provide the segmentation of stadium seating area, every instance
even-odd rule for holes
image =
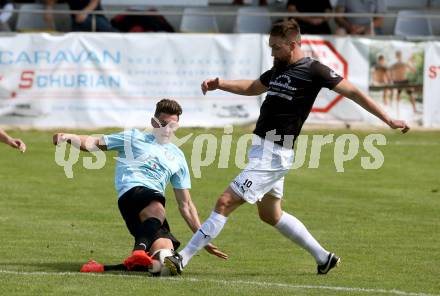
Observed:
[[[142,10],[155,9],[162,13],[168,22],[176,32],[227,33],[266,33],[272,22],[283,17],[277,16],[264,16],[263,13],[275,13],[286,12],[286,0],[269,0],[265,1],[253,0],[236,1],[232,0],[199,0],[189,1],[167,0],[163,1],[155,0],[129,0],[125,1],[101,0],[102,5],[108,18],[111,19],[115,16],[113,12],[131,9]],[[386,0],[387,12],[393,14],[397,14],[397,17],[385,17],[383,31],[385,35],[408,36],[423,36],[440,35],[440,18],[414,18],[410,15],[427,13],[432,14],[440,14],[440,0]],[[25,11],[29,9],[44,9],[43,1],[36,1],[39,3],[31,3],[23,0],[15,2],[15,8],[23,11],[13,15],[9,21],[12,31],[26,32],[31,31],[49,31],[44,19],[44,14],[35,14],[31,15]],[[70,17],[55,13],[55,23],[56,31],[63,32],[70,32]],[[67,10],[69,6],[61,1],[55,6],[55,10]],[[336,30],[336,24],[332,18],[329,23],[334,34]],[[337,0],[330,0],[334,6]],[[256,12],[258,16],[248,15]],[[244,4],[236,5],[237,1]],[[261,3],[268,4],[260,7]]]

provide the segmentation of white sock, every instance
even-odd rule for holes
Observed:
[[[302,247],[306,250],[315,258],[316,262],[320,265],[326,263],[328,258],[329,252],[324,249],[309,232],[300,220],[289,214],[284,211],[279,221],[274,227],[278,229],[280,233]]]
[[[195,233],[184,249],[178,253],[183,257],[182,265],[186,266],[191,258],[200,250],[203,248],[220,233],[225,224],[228,218],[224,216],[213,211],[208,219],[204,222],[199,230]]]

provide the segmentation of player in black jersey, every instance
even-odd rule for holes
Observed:
[[[284,177],[293,163],[293,144],[310,112],[318,93],[323,87],[331,89],[352,100],[377,117],[394,129],[400,129],[404,133],[410,129],[404,121],[391,119],[374,101],[328,67],[313,59],[306,57],[301,49],[301,37],[298,25],[293,19],[274,24],[271,30],[269,42],[274,60],[273,68],[262,74],[257,80],[222,80],[218,78],[205,80],[201,86],[203,93],[218,89],[241,95],[255,96],[267,92],[266,98],[262,105],[254,133],[253,144],[248,154],[249,164],[233,181],[218,199],[214,210],[179,255],[167,257],[164,261],[170,266],[181,271],[195,253],[206,245],[220,233],[229,215],[243,203],[256,203],[261,220],[273,226],[283,235],[308,251],[316,260],[318,274],[325,274],[340,262],[340,258],[322,247],[298,219],[282,210],[281,205]]]

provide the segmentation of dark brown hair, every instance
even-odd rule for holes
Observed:
[[[293,19],[287,19],[289,20],[284,20],[274,23],[271,29],[270,34],[271,36],[275,36],[280,37],[284,39],[287,39],[292,36],[295,41],[300,41],[300,28],[297,22]]]
[[[182,109],[178,102],[177,101],[169,99],[162,99],[156,104],[156,108],[154,116],[157,117],[162,113],[180,116],[182,113]]]

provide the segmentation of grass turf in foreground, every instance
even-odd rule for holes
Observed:
[[[360,164],[360,157],[368,155],[363,148],[353,160],[346,162],[344,173],[336,173],[333,154],[334,144],[323,146],[319,168],[310,170],[306,165],[287,174],[285,185],[284,209],[299,218],[323,246],[343,257],[342,266],[326,276],[315,276],[316,267],[310,255],[258,220],[255,206],[244,205],[233,214],[215,244],[230,254],[229,261],[223,261],[203,252],[192,260],[181,279],[162,279],[133,276],[109,275],[97,276],[74,273],[90,258],[107,263],[119,263],[129,254],[132,242],[118,211],[113,183],[114,153],[108,153],[105,168],[98,170],[87,170],[82,167],[82,159],[73,167],[74,179],[66,179],[63,169],[54,162],[54,148],[51,144],[52,132],[26,131],[12,134],[21,137],[29,147],[24,155],[5,146],[0,146],[0,185],[2,189],[0,201],[0,231],[2,238],[0,248],[0,295],[119,295],[125,293],[139,292],[167,295],[376,295],[391,294],[393,289],[405,292],[400,294],[420,293],[437,294],[440,290],[438,279],[440,272],[440,222],[438,216],[440,208],[440,182],[437,174],[440,164],[440,132],[414,132],[404,135],[394,132],[384,132],[388,145],[379,147],[385,158],[384,166],[377,170],[363,170]],[[218,169],[218,154],[213,164],[202,169],[202,179],[193,179],[192,195],[203,221],[208,216],[218,195],[239,171],[231,161],[228,169]],[[192,235],[178,212],[172,193],[168,190],[167,212],[174,233],[185,244]],[[214,133],[220,142],[223,130],[181,129],[178,136],[193,132],[194,136],[182,146],[191,167],[191,154],[195,136],[202,133]],[[335,134],[335,138],[346,131],[309,131],[304,134]],[[235,129],[231,159],[234,159],[236,140],[245,130]],[[362,141],[368,132],[356,132]],[[345,288],[341,289],[326,289],[327,286]],[[305,163],[309,161],[310,145]]]

